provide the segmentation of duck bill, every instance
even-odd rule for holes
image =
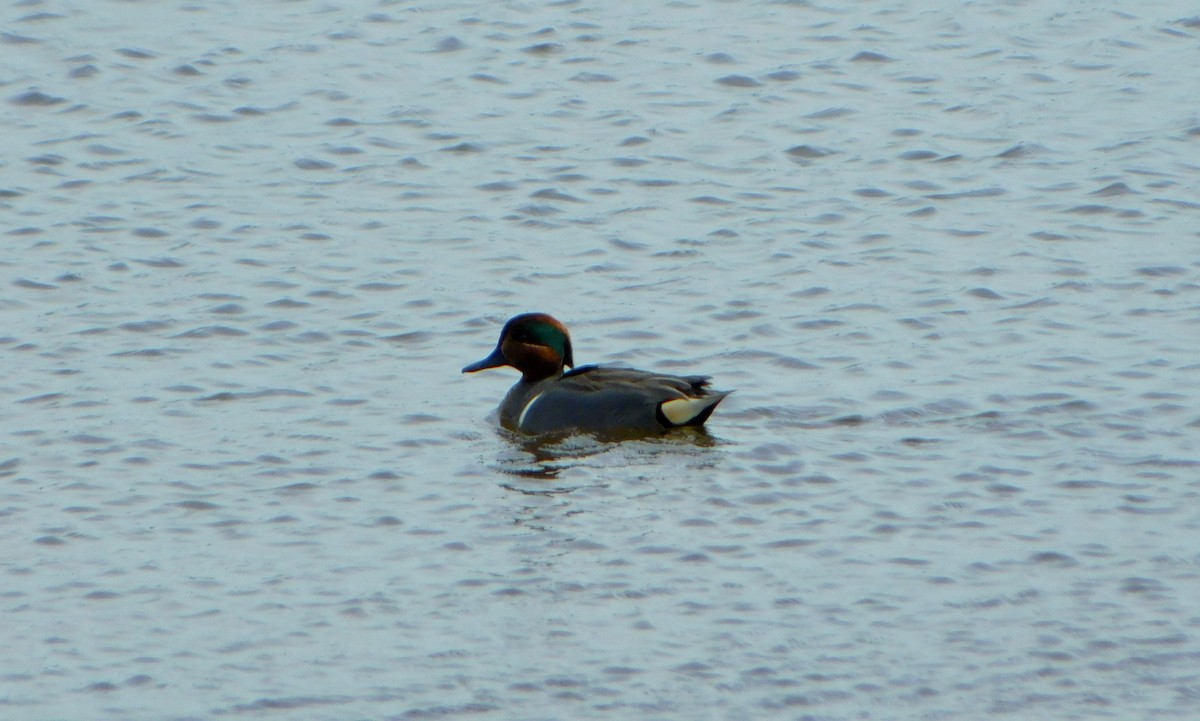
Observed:
[[[499,345],[489,356],[481,360],[466,366],[462,370],[463,373],[472,373],[483,370],[508,365],[508,361],[505,358]]]

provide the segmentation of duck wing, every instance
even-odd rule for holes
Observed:
[[[518,422],[520,429],[537,433],[568,427],[588,431],[636,430],[643,431],[658,431],[682,425],[701,425],[728,393],[708,390],[708,376],[676,376],[620,367],[583,366],[567,373],[552,382],[529,401]]]

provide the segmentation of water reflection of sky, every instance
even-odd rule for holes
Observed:
[[[1191,490],[1197,465],[1195,197],[1195,9],[1167,0],[1113,8],[977,2],[965,13],[916,5],[702,4],[628,10],[627,5],[339,6],[324,4],[16,4],[2,10],[5,231],[1,478],[8,624],[6,701],[27,717],[194,718],[241,712],[320,718],[487,715],[536,718],[862,717],[886,708],[910,716],[1188,717],[1196,691],[1188,603],[1198,595]],[[458,376],[510,315],[550,311],[571,325],[577,360],[713,375],[716,387],[736,389],[703,431],[627,441],[511,438],[489,416],[515,375]]]

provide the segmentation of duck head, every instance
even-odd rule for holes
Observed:
[[[566,327],[552,316],[542,313],[527,313],[513,317],[505,324],[496,347],[489,356],[462,369],[462,373],[471,373],[490,368],[510,366],[522,372],[524,381],[532,382],[560,374],[565,366],[574,368],[574,363],[570,338]]]

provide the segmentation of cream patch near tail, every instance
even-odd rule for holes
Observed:
[[[673,425],[685,425],[702,414],[709,408],[723,399],[723,394],[698,398],[681,398],[663,402],[660,406],[661,415]]]

